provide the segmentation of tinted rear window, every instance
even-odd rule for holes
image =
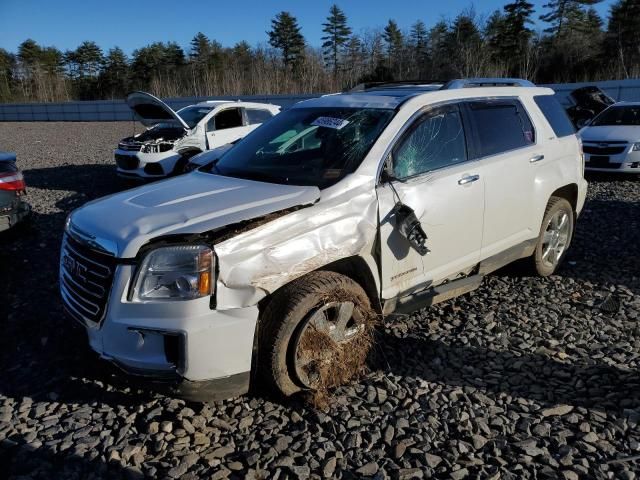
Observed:
[[[575,129],[568,116],[565,110],[553,95],[543,95],[541,96],[535,96],[534,100],[544,115],[551,126],[555,134],[559,138],[575,134]]]
[[[488,101],[484,102],[471,102],[469,110],[475,133],[476,147],[476,157],[484,157],[498,154],[533,144],[535,140],[535,133],[532,125],[521,104],[516,101]]]

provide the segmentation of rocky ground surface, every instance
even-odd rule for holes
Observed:
[[[328,411],[320,412],[297,400],[285,401],[248,396],[214,404],[192,404],[123,384],[88,352],[83,335],[63,316],[57,290],[58,252],[65,214],[86,201],[127,187],[116,179],[110,153],[118,139],[132,132],[132,123],[0,123],[0,149],[16,151],[29,186],[29,199],[35,212],[32,224],[0,239],[0,477],[17,478],[219,478],[478,478],[597,478],[636,479],[640,469],[640,179],[631,177],[592,176],[589,197],[571,252],[558,275],[545,279],[526,277],[511,269],[489,276],[478,291],[385,324],[378,340],[378,367],[358,382],[338,390]]]

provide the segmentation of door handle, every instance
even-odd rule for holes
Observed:
[[[540,161],[544,159],[545,158],[544,155],[540,154],[541,155],[537,155],[530,158],[530,163],[535,163]]]
[[[458,184],[460,185],[464,185],[469,184],[478,180],[479,180],[480,176],[478,175],[468,175],[458,180]]]

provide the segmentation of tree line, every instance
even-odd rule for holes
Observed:
[[[611,6],[607,19],[602,19],[593,6],[603,0],[548,0],[542,12],[535,12],[533,4],[525,0],[515,0],[489,15],[480,15],[471,7],[450,20],[441,20],[429,27],[420,19],[407,28],[390,19],[383,28],[371,28],[355,33],[349,25],[348,17],[336,4],[331,7],[323,25],[322,45],[314,47],[308,44],[295,17],[289,12],[280,12],[272,19],[265,44],[253,46],[243,40],[229,48],[199,32],[192,39],[187,51],[175,42],[155,42],[135,50],[129,58],[118,46],[104,52],[94,41],[85,41],[74,50],[62,51],[55,47],[40,45],[30,38],[22,42],[15,53],[0,49],[0,102],[84,100],[122,98],[133,89],[149,91],[161,97],[309,93],[337,91],[365,82],[404,80],[444,80],[463,77],[521,77],[540,83],[586,81],[640,77],[640,0],[618,0]],[[535,16],[541,20],[544,30],[533,29]]]

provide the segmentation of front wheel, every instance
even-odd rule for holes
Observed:
[[[570,204],[566,199],[557,197],[552,197],[547,206],[541,227],[540,233],[532,259],[533,266],[536,273],[541,276],[545,277],[553,274],[565,256],[573,237],[574,229],[574,213]]]
[[[318,271],[299,278],[276,293],[263,312],[259,332],[259,361],[258,370],[262,381],[273,390],[287,396],[301,391],[322,392],[347,382],[364,370],[372,343],[375,314],[367,295],[359,284],[347,277],[333,272]]]

